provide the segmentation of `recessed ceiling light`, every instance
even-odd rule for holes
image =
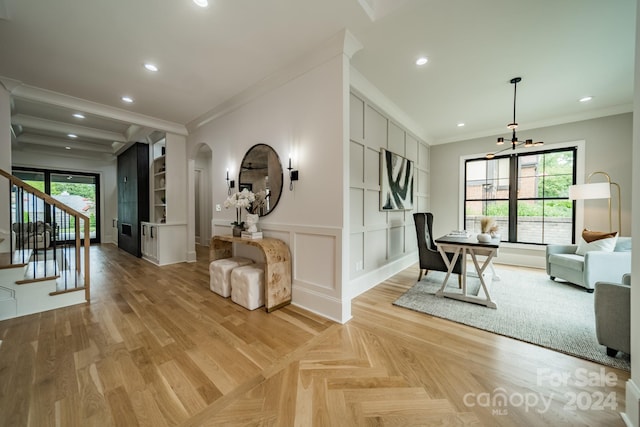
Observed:
[[[465,125],[465,123],[459,123],[458,122],[457,127],[464,127]]]
[[[193,0],[196,5],[203,8],[208,6],[208,0]]]
[[[83,114],[79,113],[75,113],[74,112],[73,117],[80,119],[84,119],[86,117]]]
[[[579,102],[587,102],[592,100],[594,98],[591,96],[586,96],[584,97],[580,99],[579,98]]]
[[[428,62],[428,58],[424,57],[421,57],[416,60],[416,65],[420,66],[424,65]]]
[[[70,150],[72,148],[68,146],[65,146],[66,151],[67,150]]]
[[[67,136],[72,139],[76,139],[78,136],[75,134],[69,133]]]
[[[155,65],[151,63],[145,63],[143,67],[149,71],[153,72],[157,72],[158,71],[158,67]]]
[[[128,96],[124,96],[120,99],[124,102],[128,103],[132,103],[134,102],[133,98],[132,98]]]

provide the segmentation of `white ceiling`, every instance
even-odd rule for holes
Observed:
[[[521,130],[632,110],[636,0],[258,0],[211,0],[208,8],[200,9],[190,0],[113,0],[101,2],[69,0],[0,0],[0,75],[5,85],[14,88],[13,118],[16,144],[46,145],[63,149],[70,144],[66,134],[72,131],[80,136],[74,143],[94,152],[113,152],[131,140],[147,138],[154,129],[184,129],[191,121],[288,65],[346,27],[364,46],[352,59],[352,65],[418,125],[420,134],[434,144],[506,132],[506,125],[512,118],[513,87],[508,80],[519,75],[517,117]],[[80,105],[56,94],[86,100],[87,118],[80,121],[69,116]],[[148,60],[158,65],[160,72],[150,73],[141,66]],[[420,55],[429,56],[429,64],[418,68],[414,61]],[[120,97],[126,94],[136,99],[132,105],[122,104]],[[595,96],[589,104],[576,102],[584,95]]]

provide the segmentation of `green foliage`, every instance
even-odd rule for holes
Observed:
[[[556,152],[552,153],[546,153],[540,156],[541,160],[539,166],[542,177],[538,183],[538,194],[547,197],[567,197],[568,193],[568,188],[572,183],[573,168],[572,157],[569,152]]]
[[[90,184],[75,183],[59,182],[51,182],[51,195],[54,196],[59,195],[66,191],[69,195],[76,195],[95,201],[95,186]]]

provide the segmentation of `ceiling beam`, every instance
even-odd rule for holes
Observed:
[[[19,144],[28,144],[41,145],[65,149],[66,146],[71,147],[71,151],[87,151],[114,154],[112,147],[99,144],[83,143],[78,144],[76,141],[62,141],[58,139],[46,136],[30,134],[22,134],[16,139]]]
[[[125,110],[93,102],[47,90],[38,88],[21,83],[12,88],[11,92],[12,96],[27,100],[35,101],[77,110],[100,117],[108,118],[126,123],[134,124],[180,135],[188,136],[187,128],[183,125]]]
[[[108,141],[115,141],[126,142],[127,140],[125,136],[119,133],[91,128],[70,124],[19,114],[12,116],[11,121],[12,125],[20,125],[26,128],[36,129],[44,131],[58,132],[62,134],[67,134],[71,133],[75,134],[79,137],[91,138]]]

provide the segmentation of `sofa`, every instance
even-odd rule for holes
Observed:
[[[595,286],[594,300],[595,322],[597,339],[600,344],[606,346],[607,355],[614,358],[619,350],[630,355],[630,297],[631,275],[626,273],[622,278],[622,283],[604,282],[597,282]]]
[[[583,287],[589,292],[593,292],[597,281],[616,282],[625,274],[631,272],[631,237],[618,237],[612,251],[604,250],[591,250],[581,255],[576,253],[579,245],[557,245],[551,244],[546,246],[546,270],[552,281],[559,278]]]
[[[44,249],[50,246],[52,234],[52,229],[50,225],[41,221],[36,222],[14,223],[12,226],[12,230],[15,234],[15,249]]]

